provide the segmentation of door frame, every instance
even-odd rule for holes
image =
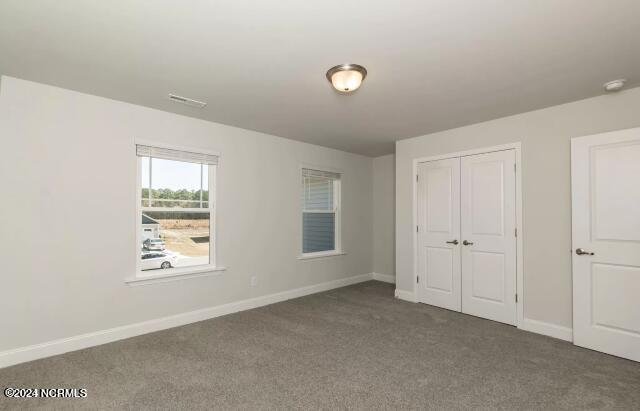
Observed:
[[[416,279],[418,275],[418,234],[415,229],[418,220],[417,193],[418,187],[417,182],[418,164],[424,162],[434,161],[458,157],[463,157],[500,151],[515,150],[516,174],[515,178],[516,188],[516,228],[517,232],[516,243],[516,281],[517,299],[516,306],[517,310],[516,323],[516,328],[522,328],[524,321],[524,292],[523,281],[524,275],[523,252],[523,241],[524,233],[522,219],[522,168],[521,141],[507,144],[480,148],[431,156],[417,158],[413,159],[412,170],[412,206],[413,274],[413,279],[412,284],[414,299],[416,298]]]

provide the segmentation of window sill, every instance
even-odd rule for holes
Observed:
[[[132,277],[125,279],[125,283],[132,285],[142,285],[158,283],[206,276],[217,275],[226,270],[226,267],[204,266],[199,267],[170,269],[169,273],[157,274],[150,274],[148,275],[140,273]]]
[[[330,251],[328,252],[320,252],[303,254],[298,257],[298,260],[304,260],[322,258],[337,256],[346,255],[346,253],[341,251]]]

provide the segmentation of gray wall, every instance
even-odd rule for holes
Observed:
[[[3,76],[0,86],[0,132],[3,156],[0,167],[4,201],[0,201],[0,310],[0,351],[101,330],[366,273],[372,272],[372,159],[338,151],[34,83]],[[214,150],[221,153],[217,189],[218,261],[229,270],[215,275],[140,286],[126,285],[124,279],[134,274],[138,248],[136,242],[136,160],[134,144],[134,137]],[[312,260],[298,260],[301,250],[301,186],[300,165],[304,163],[343,170],[342,243],[346,255]],[[250,277],[258,276],[257,286],[250,287]]]
[[[524,276],[524,317],[567,327],[572,325],[571,220],[570,187],[570,138],[609,131],[640,126],[640,87],[615,94],[607,95],[428,135],[396,142],[396,264],[397,286],[400,290],[413,291],[414,272],[412,250],[413,227],[412,222],[412,160],[416,158],[520,141],[522,145]]]
[[[390,275],[395,276],[395,154],[378,157],[373,159],[373,268],[375,273]]]

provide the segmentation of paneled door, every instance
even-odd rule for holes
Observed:
[[[572,217],[573,267],[573,326],[574,344],[640,362],[640,128],[614,132],[572,139]]]
[[[516,292],[516,213],[515,150],[507,150],[483,154],[461,157],[461,242],[462,264],[462,312],[513,325],[517,323]]]
[[[460,249],[459,244],[460,222],[460,158],[454,158],[418,164],[417,200],[417,263],[416,296],[418,301],[444,308],[457,311],[461,310],[460,277]]]

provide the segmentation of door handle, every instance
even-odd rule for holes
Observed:
[[[459,243],[457,239],[455,239],[451,241],[446,241],[447,245],[448,244],[458,245]]]
[[[576,252],[577,255],[587,255],[591,256],[595,255],[595,253],[587,251],[581,248],[577,248],[575,252]]]
[[[471,242],[470,242],[466,240],[464,240],[463,243],[463,245],[468,246],[468,245],[472,245],[475,243]]]

